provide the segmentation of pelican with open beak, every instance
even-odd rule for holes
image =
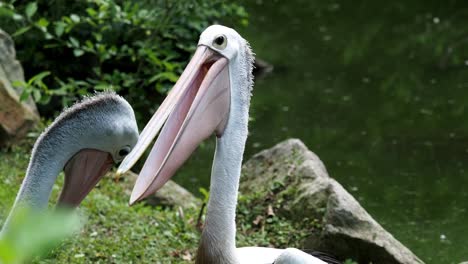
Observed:
[[[47,207],[52,189],[58,175],[63,170],[65,174],[65,181],[58,202],[60,206],[74,207],[78,206],[91,190],[113,165],[121,161],[132,149],[138,138],[138,130],[133,110],[126,100],[112,92],[104,92],[85,99],[62,112],[50,126],[43,132],[34,145],[26,174],[16,198],[15,203],[2,230],[8,228],[11,217],[20,207],[26,207],[42,210]]]
[[[236,232],[235,215],[243,154],[248,133],[249,106],[253,81],[252,77],[253,55],[247,41],[232,29],[217,25],[208,27],[201,35],[196,52],[175,86],[142,133],[142,135],[133,152],[126,157],[119,168],[119,172],[123,173],[133,165],[168,118],[141,171],[133,190],[130,200],[130,205],[144,198],[158,190],[169,180],[188,158],[200,143],[211,135],[216,135],[217,145],[212,169],[209,200],[207,208],[206,221],[198,251],[196,263],[299,263],[322,264],[326,262],[296,249],[280,249],[256,247],[236,248],[235,238]]]
[[[200,42],[196,51],[190,62],[176,84],[142,132],[135,148],[123,161],[118,169],[118,173],[123,173],[129,170],[139,158],[163,126],[162,130],[138,178],[131,196],[131,204],[155,192],[163,186],[181,165],[185,162],[200,143],[214,133],[218,138],[222,136],[228,121],[231,108],[231,78],[232,64],[229,59],[237,55],[236,47],[227,47],[227,35],[221,34],[214,36],[201,35]],[[250,90],[247,94],[247,103],[250,97]],[[219,53],[221,49],[225,53]]]

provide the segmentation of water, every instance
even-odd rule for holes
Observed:
[[[427,263],[457,263],[468,259],[468,210],[468,108],[468,70],[463,55],[468,59],[467,43],[456,44],[467,35],[463,31],[467,22],[468,5],[460,1],[407,1],[403,3],[374,1],[315,1],[301,0],[279,1],[259,1],[246,1],[247,9],[251,15],[249,27],[240,30],[242,35],[249,40],[258,56],[272,63],[275,67],[274,73],[256,82],[251,110],[254,119],[250,125],[251,134],[247,143],[246,158],[289,137],[299,138],[324,161],[330,174],[358,199],[371,215],[398,239]],[[196,193],[199,185],[207,186],[213,148],[212,142],[205,144],[190,162],[189,167],[175,178]],[[445,60],[444,49],[452,43],[456,50]]]

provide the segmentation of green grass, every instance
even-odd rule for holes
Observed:
[[[88,196],[82,204],[79,213],[85,216],[86,221],[81,231],[64,241],[47,255],[41,259],[36,258],[35,263],[182,263],[194,258],[200,234],[196,227],[199,212],[200,208],[186,209],[182,212],[176,208],[151,207],[142,203],[136,205],[132,207],[128,206],[129,194],[132,183],[129,179],[116,177],[113,173],[109,173]],[[294,223],[277,213],[284,206],[271,194],[252,193],[241,195],[238,208],[238,233],[237,242],[239,246],[254,245],[284,247],[288,246],[299,247],[302,240],[310,229],[317,226],[316,221],[309,221],[298,223]],[[26,170],[30,151],[34,138],[23,141],[20,145],[0,150],[0,208],[3,222],[11,207]],[[63,179],[61,174],[54,188],[51,200],[51,208],[57,199]]]

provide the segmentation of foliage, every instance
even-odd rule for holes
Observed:
[[[15,41],[19,58],[23,63],[27,75],[32,77],[27,83],[18,84],[26,87],[23,98],[31,94],[36,101],[43,104],[49,103],[52,98],[60,99],[64,105],[93,90],[113,89],[126,96],[134,107],[140,110],[152,111],[160,96],[165,94],[177,79],[197,43],[199,33],[210,24],[220,22],[236,25],[247,23],[247,14],[241,6],[220,0],[200,0],[194,1],[172,0],[148,0],[144,1],[126,0],[85,0],[69,2],[64,0],[48,1],[12,1],[0,3],[0,27],[11,33]]]
[[[67,209],[58,210],[46,212],[38,212],[27,208],[23,208],[15,213],[11,218],[9,228],[2,231],[0,238],[0,262],[7,264],[23,263],[32,259],[33,257],[46,254],[51,249],[60,243],[66,237],[78,231],[81,227],[82,222],[78,214],[71,212]]]

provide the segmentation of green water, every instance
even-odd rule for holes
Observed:
[[[427,263],[458,263],[468,258],[468,110],[466,106],[468,99],[468,43],[459,40],[468,37],[468,4],[461,1],[408,1],[404,2],[350,1],[346,2],[292,0],[288,1],[249,1],[245,3],[251,16],[249,28],[239,30],[250,42],[257,55],[275,66],[273,74],[256,81],[251,110],[253,120],[250,125],[251,134],[246,148],[246,158],[289,137],[299,138],[324,161],[330,174],[358,199],[371,215],[398,239]],[[175,178],[196,193],[199,185],[207,186],[213,148],[213,143],[206,143],[190,162],[189,166]],[[455,50],[447,57],[444,51],[451,44]]]

